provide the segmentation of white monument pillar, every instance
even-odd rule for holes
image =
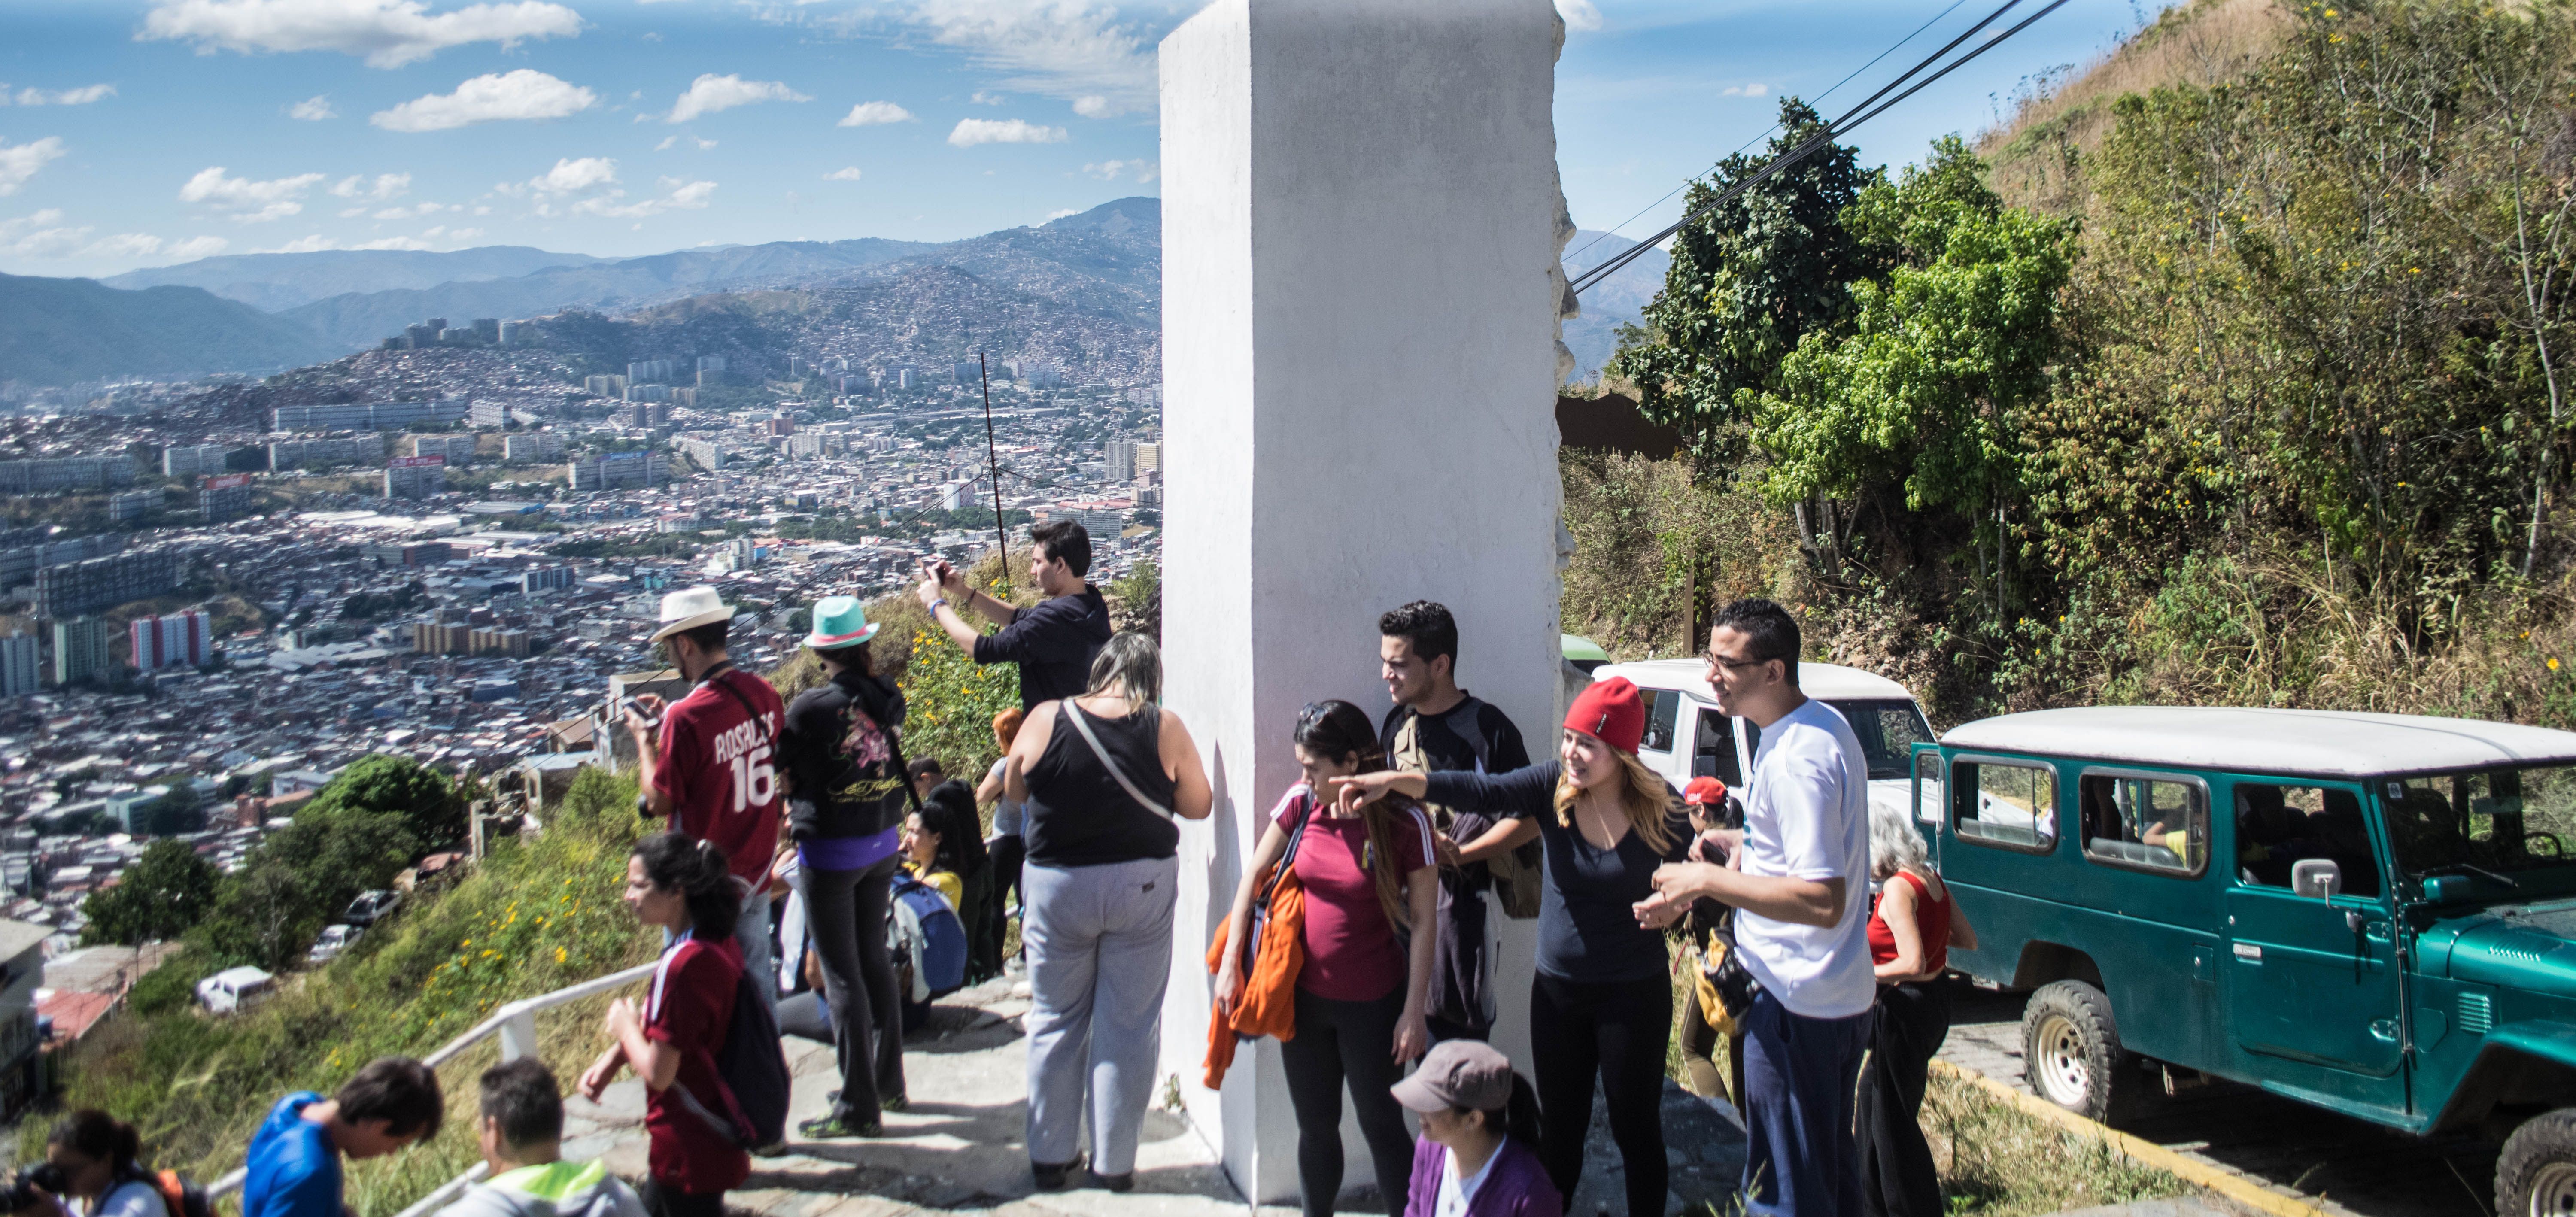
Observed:
[[[1215,0],[1162,43],[1166,534],[1164,630],[1168,701],[1200,739],[1218,795],[1213,817],[1184,829],[1175,964],[1164,1020],[1164,1064],[1238,1185],[1264,1202],[1295,1198],[1294,1125],[1272,1040],[1245,1047],[1219,1094],[1200,1087],[1210,982],[1201,962],[1271,807],[1298,776],[1288,732],[1305,702],[1337,696],[1380,715],[1390,703],[1378,675],[1378,615],[1417,597],[1448,604],[1461,626],[1461,683],[1513,716],[1536,755],[1552,752],[1559,704],[1559,482],[1553,409],[1560,362],[1561,248],[1572,232],[1558,184],[1551,113],[1554,65],[1563,30],[1549,0]],[[1500,1045],[1524,1062],[1531,927],[1495,915],[1502,936]],[[1369,1181],[1369,1159],[1353,1141],[1346,1187]]]

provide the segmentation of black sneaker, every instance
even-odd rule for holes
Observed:
[[[1060,1191],[1070,1186],[1073,1174],[1083,1167],[1084,1161],[1081,1155],[1077,1154],[1076,1158],[1069,1162],[1058,1164],[1047,1164],[1032,1162],[1032,1169],[1037,1188],[1043,1191]]]
[[[1116,1175],[1107,1175],[1092,1171],[1092,1180],[1097,1186],[1114,1193],[1125,1193],[1133,1190],[1135,1183],[1135,1175],[1132,1171]]]

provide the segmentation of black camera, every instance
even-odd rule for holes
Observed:
[[[44,1162],[17,1172],[4,1197],[0,1197],[0,1210],[13,1213],[28,1209],[38,1204],[37,1187],[59,1198],[65,1191],[68,1182],[61,1168],[50,1162]]]

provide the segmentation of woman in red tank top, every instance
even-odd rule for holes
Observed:
[[[1941,979],[1952,943],[1974,950],[1975,933],[1930,865],[1920,832],[1902,809],[1873,804],[1871,814],[1872,876],[1883,884],[1867,928],[1878,987],[1870,1063],[1860,1086],[1858,1111],[1865,1214],[1869,1217],[1938,1217],[1944,1210],[1934,1159],[1918,1123],[1930,1061],[1945,1040],[1950,1020],[1949,997]]]

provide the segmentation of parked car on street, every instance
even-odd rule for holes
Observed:
[[[1697,776],[1713,776],[1739,792],[1750,775],[1760,728],[1719,711],[1701,659],[1674,659],[1607,664],[1592,671],[1594,681],[1623,676],[1638,685],[1647,708],[1647,726],[1637,755],[1678,789]],[[1829,704],[1851,723],[1867,757],[1872,801],[1903,809],[1910,803],[1911,750],[1935,737],[1916,701],[1902,684],[1859,669],[1829,663],[1799,663],[1800,689],[1809,697]]]
[[[1914,805],[1950,887],[1978,929],[1979,949],[1950,951],[1951,966],[1995,985],[2031,991],[2023,1021],[2026,1073],[2035,1090],[2057,1104],[2099,1120],[2208,1074],[2416,1134],[2482,1133],[2503,1142],[2493,1187],[2497,1213],[2576,1212],[2576,853],[2576,733],[2509,724],[2398,715],[2225,708],[2108,707],[2022,713],[1969,722],[1914,750]]]
[[[220,1015],[242,1012],[253,1008],[276,993],[276,980],[271,974],[255,967],[243,966],[226,970],[202,979],[196,987],[196,997],[209,1013]]]
[[[388,915],[401,905],[404,896],[397,891],[379,889],[364,892],[355,898],[344,913],[344,920],[351,925],[362,927],[368,926]]]
[[[324,928],[308,952],[308,963],[321,964],[330,962],[356,941],[363,932],[363,927],[343,924],[334,924]]]

